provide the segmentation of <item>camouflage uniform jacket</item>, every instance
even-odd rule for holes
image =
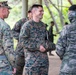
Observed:
[[[12,34],[14,38],[18,41],[18,43],[16,47],[15,54],[16,52],[16,56],[15,60],[16,58],[15,63],[15,67],[17,67],[18,66],[17,70],[18,69],[18,70],[17,71],[21,71],[19,70],[18,67],[19,69],[19,65],[20,66],[22,67],[21,70],[24,68],[20,65],[23,65],[25,65],[17,61],[20,60],[21,62],[25,62],[21,60],[25,58],[24,57],[23,47],[22,47],[20,43],[19,45],[19,37],[21,28],[23,25],[28,19],[24,18],[23,18],[18,21],[16,23],[12,30]],[[21,58],[22,56],[23,58]],[[21,72],[19,72],[19,73],[20,73]],[[17,73],[17,72],[16,72],[16,73]]]
[[[13,39],[11,34],[11,30],[9,26],[10,25],[8,25],[3,21],[5,20],[0,19],[0,69],[3,67],[5,67],[9,65],[8,62],[7,57],[6,59],[6,54],[8,58],[12,65],[14,65],[13,60],[14,62],[14,57],[15,53],[14,55],[13,43]]]
[[[46,49],[45,35],[46,37],[46,28],[43,22],[41,22],[41,21],[37,23],[38,22],[35,22],[32,20],[28,21],[22,26],[22,28],[20,34],[19,42],[21,43],[24,48],[25,58],[25,67],[42,66],[40,65],[44,66],[48,66],[48,57],[46,52],[43,53],[39,51],[40,44],[41,45],[43,45]]]
[[[19,36],[22,25],[29,19],[24,18],[22,19],[21,19],[17,22],[16,23],[12,30],[13,37],[17,40],[19,40]]]
[[[61,33],[56,46],[56,51],[59,56],[62,60],[61,68],[60,72],[69,73],[75,73],[76,75],[76,22],[72,22],[74,23],[70,23],[72,24],[70,25],[65,26],[61,32]]]
[[[12,30],[12,34],[13,36],[18,42],[19,40],[19,37],[21,28],[23,25],[28,19],[27,18],[23,18],[21,19],[17,22],[16,23]],[[19,41],[18,43],[15,51],[16,53],[16,55],[23,56],[24,56],[23,49],[21,46],[21,44],[19,44]]]

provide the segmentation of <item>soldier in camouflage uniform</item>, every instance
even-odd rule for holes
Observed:
[[[69,9],[68,16],[69,20],[71,23],[71,24],[64,26],[63,30],[61,31],[60,38],[58,40],[56,47],[56,52],[59,56],[62,61],[60,72],[60,74],[58,75],[76,75],[76,5],[72,5]]]
[[[16,53],[15,68],[16,66],[16,74],[14,75],[22,75],[25,62],[24,57],[23,47],[20,46],[22,45],[18,43],[15,51]],[[29,10],[28,13],[28,18],[24,18],[19,20],[20,21],[17,21],[13,29],[12,30],[13,37],[18,41],[19,41],[19,36],[22,25],[27,21],[32,18],[31,14],[31,10]]]
[[[25,60],[25,75],[48,75],[48,69],[49,65],[48,56],[46,51],[49,49],[47,48],[51,46],[52,45],[49,46],[49,45],[46,41],[45,39],[46,35],[46,25],[41,21],[40,20],[42,19],[43,13],[43,9],[42,5],[36,4],[34,4],[31,8],[32,16],[32,20],[30,20],[23,25],[21,29],[19,40],[19,44],[20,42],[21,44],[24,48]]]
[[[7,1],[3,1],[5,2],[0,2],[0,75],[12,75],[13,71],[12,70],[13,67],[11,66],[14,66],[14,57],[15,53],[14,55],[13,43],[13,39],[11,34],[11,30],[9,26],[4,20],[4,19],[8,17],[9,13],[9,9],[12,9],[8,6]]]

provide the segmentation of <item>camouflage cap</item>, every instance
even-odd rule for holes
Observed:
[[[10,5],[9,7],[7,1],[2,1],[4,2],[0,2],[0,7],[5,7],[9,9],[11,9]]]

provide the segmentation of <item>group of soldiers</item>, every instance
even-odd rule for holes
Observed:
[[[28,16],[27,14],[28,17],[27,18],[23,18],[16,22],[16,23],[12,30],[12,34],[13,36],[18,42],[15,52],[16,54],[16,59],[15,63],[16,71],[16,75],[22,75],[24,66],[25,64],[24,54],[23,47],[22,47],[20,42],[19,44],[19,37],[21,28],[26,21],[27,23],[27,21],[32,19],[31,8],[28,12]]]
[[[5,2],[0,2],[0,75],[22,75],[23,71],[23,67],[25,72],[24,74],[27,75],[48,75],[49,64],[47,52],[50,50],[55,49],[55,48],[54,44],[50,41],[48,39],[47,35],[48,33],[46,29],[46,25],[41,21],[42,18],[44,13],[43,6],[39,4],[35,4],[31,6],[30,10],[28,12],[28,17],[20,20],[16,23],[12,30],[11,30],[9,25],[3,20],[8,17],[9,13],[9,11],[11,8],[12,7],[8,6],[7,1],[3,1]],[[63,30],[61,31],[60,38],[58,40],[56,47],[56,52],[62,61],[61,69],[60,70],[60,74],[58,75],[76,75],[76,55],[76,50],[75,44],[76,44],[75,40],[76,26],[76,5],[72,5],[69,9],[69,19],[72,25],[68,25],[64,26]],[[15,38],[18,42],[17,46],[15,51],[14,52],[13,43],[13,38]]]
[[[41,21],[43,14],[44,10],[43,12],[43,6],[39,4],[34,4],[28,12],[28,18],[24,18],[18,21],[15,25],[13,29],[11,30],[9,26],[4,20],[4,19],[8,17],[9,13],[9,11],[11,8],[12,7],[8,6],[7,1],[3,2],[0,2],[0,27],[1,25],[0,30],[1,45],[0,49],[1,47],[0,54],[0,64],[1,62],[0,71],[0,75],[11,75],[13,74],[18,75],[22,75],[23,69],[25,66],[25,75],[48,75],[48,68],[49,64],[48,60],[47,51],[50,46],[51,43],[48,44],[47,40],[46,42],[45,39],[46,35],[47,37],[46,27],[44,23],[42,22]],[[13,38],[15,38],[18,42],[17,46],[15,51],[14,52],[13,43]]]

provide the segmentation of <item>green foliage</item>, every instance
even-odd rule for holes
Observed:
[[[44,15],[42,21],[47,24],[48,24],[48,29],[50,26],[49,27],[50,23],[52,20],[50,13],[49,14],[48,10],[44,4]],[[54,18],[56,21],[58,25],[60,31],[62,28],[62,26],[60,22],[60,19],[58,11],[52,6],[50,6],[50,8],[54,16]],[[66,8],[62,8],[63,12],[64,22],[68,22],[68,15],[67,12],[68,14],[68,9]]]
[[[9,17],[6,19],[6,21],[10,26],[12,29],[14,25],[19,19],[21,19],[22,14],[21,16],[21,14],[22,6],[20,2],[19,5],[14,5],[10,4],[10,5],[12,8],[10,11]]]
[[[44,15],[42,21],[47,24],[49,24],[51,16],[50,15],[48,11],[48,10],[44,4]]]
[[[76,0],[73,0],[73,3],[76,4]]]
[[[0,2],[3,1],[7,1],[5,0],[0,0]]]
[[[54,16],[54,18],[56,21],[57,22],[59,31],[61,31],[63,27],[63,25],[61,25],[59,14],[57,10],[51,5],[49,7],[52,12]],[[62,13],[64,18],[64,20],[63,18],[64,22],[68,22],[69,24],[68,17],[68,7],[70,6],[68,2],[66,1],[65,0],[63,6],[65,7],[60,8],[62,7],[58,7],[61,12],[61,8],[62,9]],[[42,21],[47,24],[48,24],[48,28],[46,29],[49,29],[50,25],[50,23],[52,20],[50,13],[49,13],[47,8],[44,4],[44,15]],[[59,37],[59,34],[55,34],[57,33],[56,30],[55,25],[54,28],[54,34],[58,35],[53,38],[55,39],[54,42],[56,43]],[[65,6],[66,5],[68,6]],[[57,6],[56,5],[56,7],[57,7]]]

